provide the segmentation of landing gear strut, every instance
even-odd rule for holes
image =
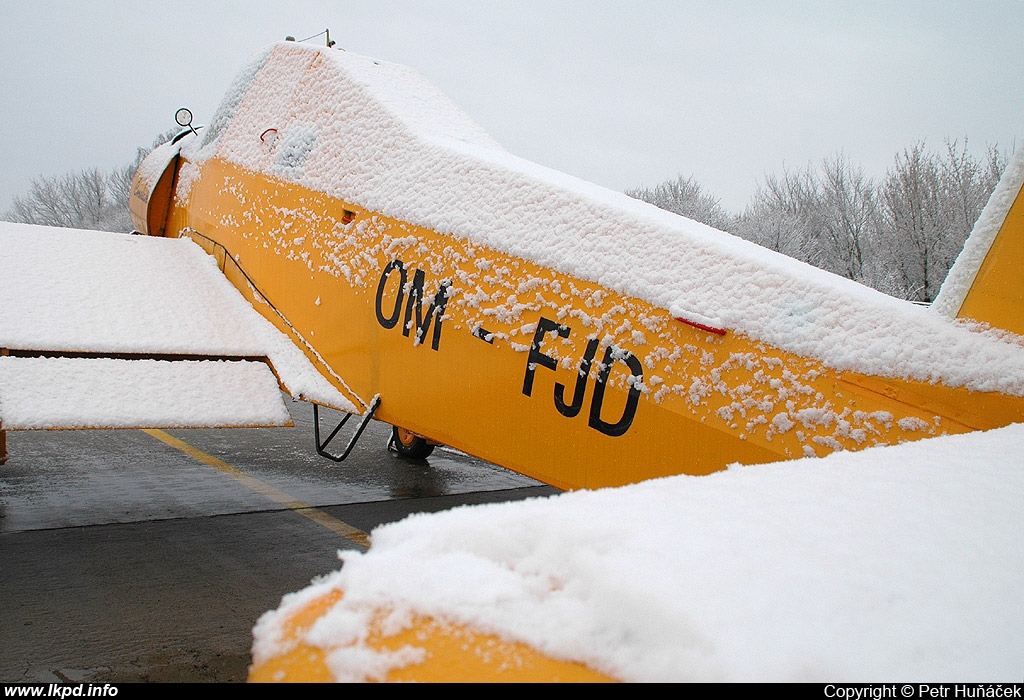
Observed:
[[[319,408],[317,404],[313,403],[315,444],[317,453],[333,461],[338,462],[345,460],[348,456],[380,404],[380,395],[375,396],[356,429],[343,453],[339,455],[335,455],[326,451],[328,446],[348,420],[354,414],[346,413],[324,442],[320,441],[320,429]]]

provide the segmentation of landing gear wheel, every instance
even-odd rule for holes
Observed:
[[[433,452],[435,445],[429,443],[424,439],[405,429],[397,426],[393,426],[392,439],[392,443],[400,456],[412,459],[425,459]]]

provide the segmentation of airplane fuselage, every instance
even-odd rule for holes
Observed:
[[[1024,399],[830,370],[822,364],[727,330],[679,318],[642,300],[475,243],[386,217],[321,193],[214,158],[196,167],[185,199],[175,199],[166,226],[167,235],[187,235],[219,255],[221,267],[258,309],[293,338],[336,387],[360,406],[381,395],[377,418],[562,488],[597,488],[679,473],[707,474],[733,463],[761,463],[988,427],[1024,417]]]

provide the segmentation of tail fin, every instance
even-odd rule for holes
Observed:
[[[1024,149],[1020,149],[1011,160],[931,307],[951,317],[972,319],[1024,336],[1024,192]]]

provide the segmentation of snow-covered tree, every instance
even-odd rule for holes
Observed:
[[[680,175],[675,179],[666,181],[653,187],[642,187],[628,190],[624,193],[634,198],[653,204],[658,207],[723,230],[730,224],[730,217],[722,207],[718,198],[704,192],[700,184],[692,177],[684,178]]]
[[[822,266],[816,247],[813,232],[819,228],[819,219],[817,185],[809,167],[801,171],[784,170],[782,175],[768,174],[756,190],[749,205],[735,221],[730,232],[767,248],[818,266]]]
[[[129,208],[132,181],[139,165],[152,149],[171,139],[181,129],[173,129],[157,136],[150,148],[138,147],[134,162],[106,173],[95,168],[53,177],[39,177],[32,180],[28,194],[14,198],[11,208],[0,217],[6,221],[61,227],[124,232],[132,230]]]
[[[864,280],[867,274],[866,263],[876,243],[877,233],[876,197],[872,181],[843,155],[840,154],[822,161],[818,170],[809,165],[804,169],[796,171],[785,170],[781,176],[769,174],[759,186],[746,210],[736,220],[729,231],[763,246],[853,279]]]
[[[992,146],[980,160],[971,155],[965,143],[947,140],[939,152],[929,152],[921,141],[896,156],[893,165],[879,182],[873,181],[841,154],[800,170],[767,175],[759,185],[748,207],[725,228],[730,232],[771,249],[869,285],[894,296],[929,304],[934,298],[1006,166],[1007,156]]]
[[[97,169],[91,169],[59,176],[34,178],[27,195],[15,197],[11,208],[4,218],[11,221],[52,226],[101,230],[124,230],[124,218],[108,192],[108,176]]]
[[[866,282],[869,278],[868,259],[877,246],[878,228],[875,187],[872,181],[865,177],[861,168],[851,164],[843,155],[823,161],[818,179],[820,198],[819,202],[820,234],[828,263],[828,268],[850,279]]]
[[[989,147],[984,161],[979,161],[968,153],[966,139],[961,147],[956,141],[946,140],[943,152],[927,152],[922,141],[897,155],[880,188],[880,197],[885,260],[894,289],[887,291],[911,300],[929,302],[933,300],[1005,168],[1007,158],[995,147]]]

